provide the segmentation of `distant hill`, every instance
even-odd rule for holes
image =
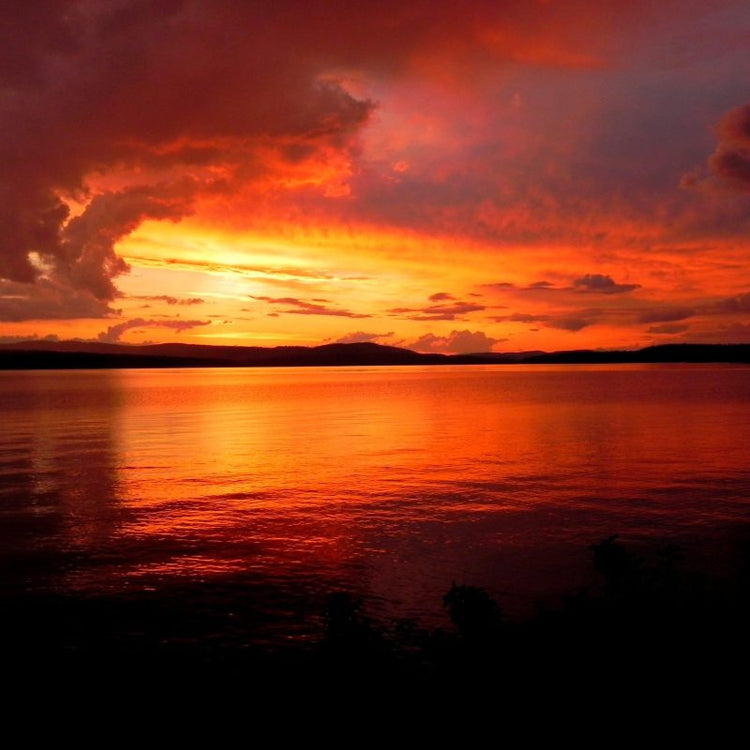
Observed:
[[[72,341],[54,342],[32,340],[0,345],[0,369],[85,369],[108,368],[201,367],[358,366],[467,364],[576,364],[621,363],[707,363],[711,362],[750,363],[750,345],[743,344],[731,345],[689,344],[653,346],[635,351],[576,350],[549,353],[539,352],[498,353],[492,352],[458,355],[424,354],[407,349],[371,343],[331,344],[313,347],[291,346],[264,347],[222,346],[183,344],[130,345]]]
[[[729,344],[725,345],[709,344],[666,344],[653,346],[637,350],[614,350],[610,351],[594,350],[577,350],[538,354],[525,358],[522,362],[530,364],[560,364],[656,363],[750,363],[750,344]]]
[[[472,356],[449,356],[438,354],[422,354],[406,349],[369,343],[331,344],[314,347],[290,346],[265,347],[217,346],[185,344],[132,345],[106,344],[91,342],[54,342],[30,341],[0,345],[0,369],[67,369],[149,367],[332,366],[414,365],[456,363],[486,363],[485,359]]]

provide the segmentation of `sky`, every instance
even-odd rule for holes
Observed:
[[[744,0],[421,0],[377,2],[196,0],[4,0],[0,36],[0,341],[51,338],[127,343],[164,342],[266,346],[368,341],[443,353],[635,347],[673,342],[750,343],[750,5]]]

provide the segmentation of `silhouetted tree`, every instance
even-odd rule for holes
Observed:
[[[325,654],[341,664],[352,666],[363,661],[373,662],[377,658],[385,656],[388,651],[388,645],[381,630],[373,626],[369,619],[363,616],[361,612],[362,602],[345,592],[336,592],[329,595],[324,615],[325,631],[322,645]]]
[[[594,569],[605,578],[605,593],[619,593],[627,587],[631,587],[637,583],[641,570],[641,561],[621,545],[616,542],[617,534],[589,547],[593,553],[592,561]]]
[[[448,609],[452,623],[456,626],[461,637],[469,644],[486,645],[498,637],[502,622],[503,612],[500,606],[484,589],[472,586],[460,585],[453,583],[450,589],[443,599],[444,604]]]

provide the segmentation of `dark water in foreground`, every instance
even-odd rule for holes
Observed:
[[[219,599],[239,580],[257,592],[252,604],[258,623],[258,638],[305,638],[320,625],[315,615],[327,592],[345,589],[363,598],[368,612],[375,618],[412,617],[427,625],[445,624],[440,600],[453,581],[485,587],[512,612],[528,612],[536,599],[548,599],[588,581],[588,545],[616,532],[632,543],[669,540],[689,549],[694,560],[718,569],[728,564],[750,516],[750,369],[730,366],[596,366],[406,367],[0,372],[0,579],[7,593],[48,592],[121,596],[129,592],[174,591],[199,583]]]

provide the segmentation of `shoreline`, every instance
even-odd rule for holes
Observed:
[[[55,347],[25,343],[0,346],[0,370],[115,369],[181,368],[292,367],[486,365],[613,364],[750,364],[750,344],[687,344],[654,346],[632,351],[620,350],[603,351],[577,350],[546,353],[490,353],[455,355],[427,354],[374,344],[337,344],[314,347],[221,347],[173,344],[140,346],[118,345],[100,345],[72,342],[59,342]]]

